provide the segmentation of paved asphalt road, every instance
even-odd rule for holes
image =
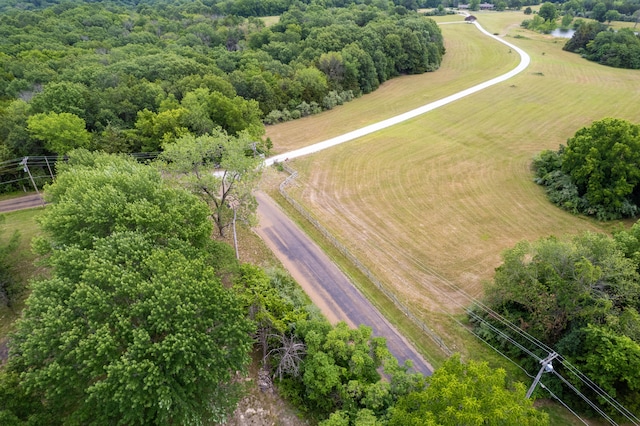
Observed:
[[[343,273],[329,258],[277,205],[272,199],[262,192],[257,192],[256,196],[258,203],[259,226],[256,231],[286,267],[291,274],[331,322],[344,321],[353,326],[364,324],[372,328],[374,335],[386,338],[388,347],[392,354],[402,363],[406,360],[411,360],[415,370],[427,375],[431,374],[432,368],[417,352],[413,347],[351,283]]]
[[[415,370],[427,375],[431,374],[432,368],[398,332],[388,322],[350,282],[346,277],[319,247],[287,217],[271,198],[259,191],[256,195],[259,202],[258,213],[260,220],[260,226],[256,231],[284,264],[292,275],[331,322],[345,321],[351,326],[365,324],[372,327],[374,335],[386,338],[388,346],[393,355],[402,363],[408,359],[412,360]],[[23,197],[0,201],[0,212],[7,212],[42,206],[42,198],[38,195],[28,195]]]
[[[17,198],[0,201],[0,212],[7,212],[25,209],[36,207],[43,207],[43,202],[41,196],[35,194],[33,195],[29,195]]]

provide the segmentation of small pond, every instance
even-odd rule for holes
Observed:
[[[575,32],[575,30],[571,29],[565,30],[559,29],[555,29],[549,34],[555,37],[566,38],[571,38]]]

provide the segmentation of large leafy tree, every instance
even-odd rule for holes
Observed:
[[[65,112],[60,113],[52,112],[46,113],[38,113],[28,118],[27,123],[27,128],[30,134],[35,138],[44,142],[44,146],[50,151],[60,154],[65,154],[74,149],[87,147],[91,139],[91,135],[86,129],[86,124],[84,120],[74,114]]]
[[[28,306],[11,341],[10,368],[21,372],[22,386],[30,392],[39,395],[47,410],[58,415],[63,422],[110,424],[198,424],[203,420],[219,421],[233,404],[232,378],[236,371],[242,370],[248,361],[251,327],[231,292],[223,288],[213,268],[207,265],[207,258],[185,242],[173,239],[161,247],[142,233],[123,232],[98,240],[93,249],[84,250],[74,247],[55,253],[50,261],[54,271],[52,278],[33,283]]]
[[[206,205],[186,192],[166,187],[157,171],[126,158],[75,151],[47,192],[51,203],[41,219],[48,238],[37,245],[49,253],[50,278],[34,282],[25,312],[11,341],[8,372],[0,378],[0,391],[21,378],[8,411],[0,414],[6,418],[48,424],[198,424],[221,421],[234,403],[236,394],[233,376],[247,364],[253,327],[233,292],[223,287],[219,277],[226,264],[210,237],[211,229]]]
[[[594,122],[591,126],[581,129],[567,142],[562,161],[562,170],[569,175],[590,204],[602,206],[606,211],[615,212],[621,211],[625,203],[630,201],[636,197],[635,191],[640,179],[640,126],[636,125],[624,120],[608,118]]]
[[[132,230],[146,234],[160,243],[172,237],[187,241],[196,246],[205,246],[213,230],[207,219],[209,212],[207,207],[191,194],[165,185],[159,172],[153,168],[144,165],[129,157],[90,153],[80,150],[71,153],[67,163],[59,163],[57,181],[46,189],[45,198],[51,205],[47,209],[47,213],[41,217],[40,224],[49,237],[40,247],[61,247],[73,245],[82,248],[91,248],[96,239],[108,236],[113,232]]]
[[[596,216],[599,220],[607,220],[637,215],[639,210],[640,192],[640,126],[621,119],[607,118],[593,122],[591,126],[582,128],[563,146],[556,152],[544,151],[534,159],[533,166],[536,172],[537,182],[546,186],[551,200],[562,207],[572,211]]]
[[[609,315],[621,313],[627,306],[634,306],[640,292],[640,280],[634,263],[621,252],[614,240],[604,235],[586,233],[568,241],[550,237],[532,243],[524,241],[503,253],[503,263],[496,271],[494,283],[486,289],[486,300],[492,308],[548,345],[556,345],[571,329],[583,327],[590,323],[604,323]]]
[[[553,21],[557,18],[558,14],[558,13],[557,9],[554,3],[548,2],[544,2],[541,7],[538,14],[546,21]]]
[[[504,263],[496,270],[494,283],[488,286],[484,302],[493,310],[558,352],[633,412],[637,410],[640,390],[636,384],[640,349],[640,317],[638,311],[640,296],[640,277],[638,273],[638,226],[630,230],[617,232],[614,239],[602,234],[587,233],[568,239],[547,238],[531,243],[523,241],[503,254]],[[509,339],[498,338],[493,326],[508,332],[492,315],[484,315],[484,323],[476,323],[477,331],[501,347],[506,353],[521,360],[523,366],[533,372],[535,368],[530,357],[512,343],[513,338],[528,347],[528,343],[516,336]],[[559,397],[583,407],[585,403],[553,376],[547,383]],[[584,385],[580,390],[595,400],[597,396]],[[541,358],[548,354],[532,349]]]
[[[434,373],[428,380],[429,384],[424,390],[411,393],[401,398],[392,410],[389,426],[479,425],[509,425],[540,426],[550,424],[547,415],[534,409],[532,401],[525,397],[526,389],[522,383],[516,383],[512,388],[508,386],[505,370],[490,368],[488,364],[471,361],[467,364],[461,362],[459,355],[454,355],[439,368]]]

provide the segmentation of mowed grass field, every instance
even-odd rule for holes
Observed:
[[[300,174],[299,183],[289,190],[404,302],[456,348],[464,353],[465,342],[452,334],[450,315],[459,315],[470,302],[469,297],[482,297],[483,283],[491,279],[503,251],[522,239],[533,240],[550,235],[560,236],[584,231],[607,232],[612,226],[568,214],[549,204],[541,188],[533,183],[530,165],[532,157],[542,149],[555,149],[582,127],[604,117],[617,117],[640,123],[640,72],[604,67],[562,50],[565,40],[530,32],[518,26],[525,16],[522,12],[489,12],[475,14],[485,28],[527,51],[533,59],[528,69],[512,79],[407,122],[311,156],[291,161]],[[267,128],[278,153],[335,136],[435,100],[498,75],[514,67],[520,58],[505,46],[479,33],[473,25],[449,24],[441,26],[446,42],[447,54],[439,72],[403,77],[387,83],[377,91],[327,113]]]

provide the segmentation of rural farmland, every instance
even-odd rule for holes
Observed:
[[[543,236],[573,234],[586,230],[607,231],[610,226],[561,211],[547,201],[541,188],[533,183],[529,165],[533,156],[542,149],[556,148],[578,129],[604,117],[617,117],[637,122],[640,117],[636,104],[640,91],[640,75],[637,71],[609,68],[584,60],[578,55],[562,51],[563,40],[521,29],[522,12],[478,14],[479,21],[490,33],[499,34],[531,54],[532,62],[527,70],[508,81],[404,123],[320,153],[291,161],[301,176],[289,190],[403,302],[453,344],[459,346],[449,331],[449,314],[459,314],[472,298],[482,294],[482,282],[491,279],[494,268],[500,264],[500,253],[522,239],[533,240]],[[440,98],[506,72],[517,64],[518,56],[502,45],[482,35],[472,25],[441,25],[448,52],[439,71],[423,75],[403,77],[386,83],[377,91],[332,111],[267,128],[276,152],[284,152],[341,134]]]

